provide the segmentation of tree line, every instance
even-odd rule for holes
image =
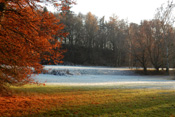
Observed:
[[[128,45],[126,40],[128,35],[128,26],[127,22],[123,20],[119,20],[117,16],[115,16],[111,17],[109,22],[105,22],[105,17],[98,19],[96,16],[89,12],[86,16],[80,13],[78,15],[71,13],[73,12],[68,12],[65,17],[60,18],[62,23],[64,23],[65,27],[65,31],[69,33],[67,37],[63,38],[62,45],[64,49],[68,49],[63,60],[66,64],[66,62],[75,64],[94,65],[118,66],[126,66],[128,61],[122,58],[126,58],[126,51],[124,47]],[[57,14],[56,14],[55,15],[59,17],[61,16]]]
[[[112,66],[119,67],[123,66],[136,67],[143,67],[146,73],[148,67],[154,67],[158,72],[160,68],[166,68],[167,72],[169,71],[169,67],[175,67],[175,51],[174,53],[175,45],[175,37],[174,39],[175,30],[173,26],[174,20],[172,16],[172,12],[174,7],[173,2],[168,2],[166,6],[165,5],[158,8],[154,18],[150,20],[143,20],[140,24],[132,23],[128,23],[126,20],[120,19],[115,15],[114,15],[106,22],[105,17],[99,18],[90,12],[85,15],[80,13],[79,14],[75,14],[69,10],[66,11],[66,14],[62,15],[55,13],[55,16],[59,18],[61,22],[65,25],[65,31],[69,33],[67,37],[63,38],[62,44],[64,49],[68,50],[67,51],[63,60],[66,64],[96,65],[105,66]]]

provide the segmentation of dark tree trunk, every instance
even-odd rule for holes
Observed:
[[[144,66],[144,74],[147,74],[147,67]]]

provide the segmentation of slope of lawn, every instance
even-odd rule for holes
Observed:
[[[13,93],[14,93],[12,97],[0,97],[0,116],[37,116],[35,117],[42,116],[101,116],[136,116],[140,117],[151,116],[159,116],[166,117],[175,116],[175,91],[173,90],[136,89],[118,89],[113,86],[108,86],[110,87],[104,86],[45,86],[28,85],[21,87],[12,87]]]

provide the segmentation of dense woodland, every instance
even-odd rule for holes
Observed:
[[[168,2],[167,6],[163,5],[157,9],[157,12],[152,20],[143,20],[140,24],[132,23],[128,23],[126,20],[120,19],[115,15],[110,17],[109,21],[105,21],[105,17],[99,18],[90,12],[86,14],[75,14],[70,10],[65,11],[66,14],[55,13],[54,15],[65,25],[64,31],[69,33],[67,37],[63,38],[62,43],[62,48],[66,50],[65,56],[63,60],[64,64],[75,65],[88,65],[111,66],[120,67],[124,66],[135,67],[143,67],[146,73],[147,67],[154,67],[158,72],[160,68],[167,68],[167,72],[169,69],[169,67],[175,67],[175,28],[173,27],[174,19],[172,13],[174,6],[172,2]]]

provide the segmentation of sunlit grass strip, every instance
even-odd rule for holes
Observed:
[[[42,116],[140,116],[161,116],[168,117],[175,114],[175,90],[155,90],[149,89],[151,90],[141,89],[117,89],[113,87],[105,87],[71,86],[72,87],[66,86],[40,86],[29,85],[22,87],[13,87],[14,95],[13,97],[0,97],[0,116]]]

